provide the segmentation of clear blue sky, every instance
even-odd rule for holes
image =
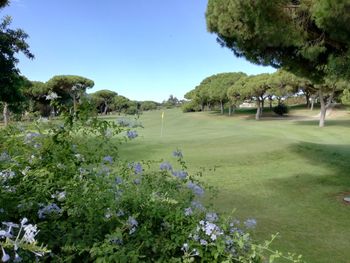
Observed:
[[[161,101],[167,99],[171,93],[179,98],[200,83],[202,79],[213,74],[224,72],[242,71],[251,74],[275,71],[271,68],[256,66],[242,59],[235,58],[232,52],[221,47],[216,41],[216,37],[206,31],[205,14],[207,0],[103,0],[12,0],[11,5],[3,10],[0,15],[11,15],[13,19],[13,27],[23,28],[30,36],[29,42],[31,49],[35,56],[35,60],[31,61],[20,56],[19,68],[23,74],[32,80],[46,81],[53,76],[62,74],[79,75],[95,80],[95,87],[88,92],[92,92],[101,89],[110,89],[133,100],[150,100]]]

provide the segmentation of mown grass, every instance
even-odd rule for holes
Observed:
[[[350,192],[350,115],[334,120],[327,121],[327,125],[324,129],[317,128],[317,121],[300,121],[290,118],[276,120],[272,119],[257,121],[250,118],[242,118],[242,115],[230,117],[205,112],[184,114],[179,110],[165,110],[163,137],[160,136],[161,122],[161,111],[145,112],[140,119],[145,129],[139,129],[139,137],[121,147],[121,157],[136,160],[158,160],[162,158],[172,161],[171,152],[177,148],[182,149],[190,171],[195,172],[201,167],[206,169],[217,168],[203,175],[203,180],[218,189],[218,195],[214,202],[214,208],[222,213],[229,213],[236,208],[235,216],[241,219],[248,218],[257,218],[258,226],[255,235],[260,241],[279,231],[279,237],[272,247],[277,249],[303,254],[307,262],[349,262],[350,256],[349,246],[350,242],[350,206],[342,202],[342,197],[346,192]],[[304,112],[295,110],[291,114],[300,115]]]

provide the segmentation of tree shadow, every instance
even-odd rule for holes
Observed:
[[[339,126],[350,128],[350,120],[328,120],[326,119],[325,123],[325,127],[330,126],[328,127]],[[319,120],[317,119],[313,120],[297,120],[293,123],[296,125],[305,126],[318,126],[319,122]]]

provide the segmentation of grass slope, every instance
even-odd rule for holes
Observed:
[[[342,193],[350,192],[350,115],[326,122],[327,127],[321,129],[317,127],[317,121],[279,120],[273,119],[258,121],[242,117],[226,117],[208,113],[182,113],[178,110],[165,110],[163,137],[160,137],[161,111],[145,112],[141,117],[141,121],[145,128],[139,130],[140,137],[121,147],[121,156],[135,160],[158,160],[162,158],[172,161],[171,152],[177,148],[181,148],[191,172],[201,167],[208,169],[218,166],[216,170],[205,174],[203,178],[206,182],[218,188],[218,197],[214,202],[215,209],[223,213],[229,213],[236,208],[235,214],[239,219],[256,218],[258,222],[256,237],[261,240],[268,238],[270,234],[280,232],[279,240],[274,244],[274,248],[303,254],[307,262],[349,262],[350,256],[349,246],[350,242],[350,206],[342,203]],[[293,112],[298,115],[304,112]]]

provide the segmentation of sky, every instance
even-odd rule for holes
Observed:
[[[170,94],[182,99],[185,93],[195,88],[205,78],[216,73],[241,71],[250,74],[256,74],[266,72],[274,72],[273,68],[254,65],[242,58],[236,58],[230,50],[221,47],[216,41],[216,36],[207,32],[205,18],[207,0],[99,0],[12,0],[10,6],[0,11],[0,16],[9,15],[13,18],[12,28],[22,28],[30,36],[28,43],[36,58],[32,61],[19,54],[20,62],[18,66],[22,74],[31,80],[46,81],[55,75],[79,75],[94,80],[95,86],[88,93],[103,89],[108,89],[133,100],[151,100],[160,102],[167,99]]]

